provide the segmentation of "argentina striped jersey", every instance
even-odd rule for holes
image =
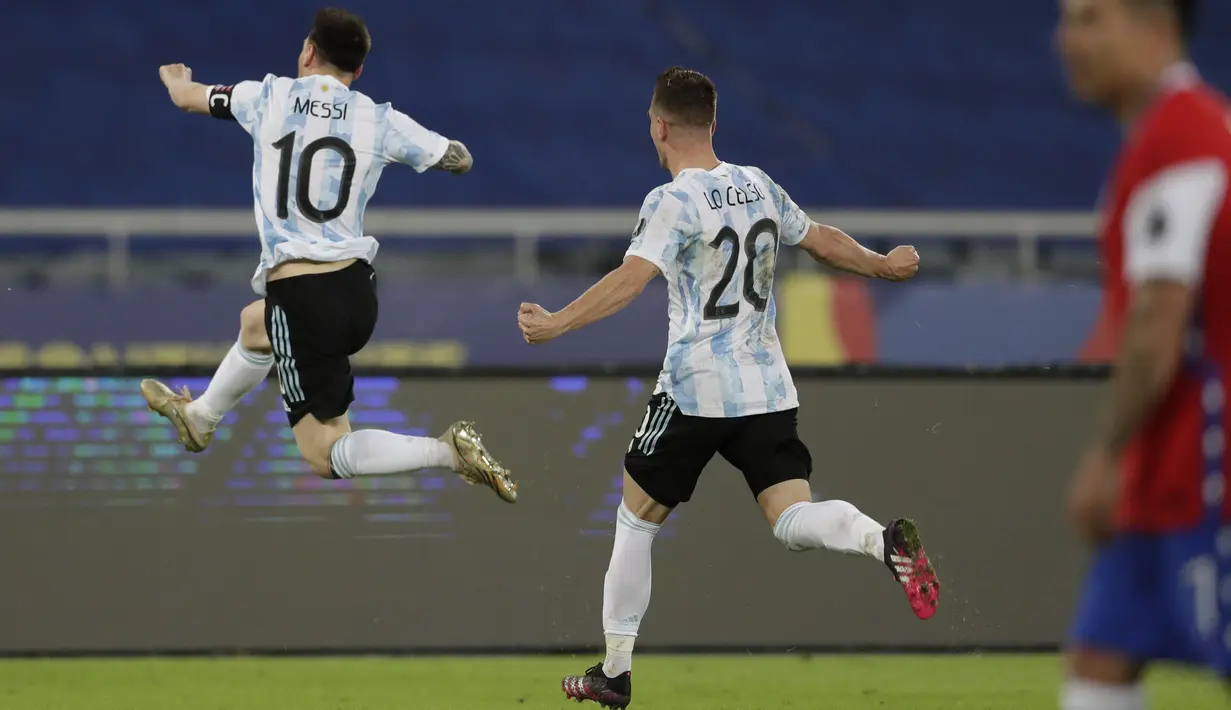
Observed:
[[[236,121],[252,136],[254,148],[253,179],[254,212],[263,253],[251,285],[262,296],[268,271],[286,261],[300,259],[331,262],[357,258],[372,262],[379,246],[374,238],[363,234],[363,214],[386,164],[405,163],[421,173],[439,161],[448,147],[448,139],[425,128],[387,103],[378,104],[332,77],[315,75],[294,79],[269,75],[261,82],[248,81],[231,86],[212,86],[207,89],[211,115]]]
[[[773,287],[779,245],[799,245],[811,226],[810,218],[759,168],[721,163],[713,170],[689,169],[680,172],[673,181],[654,190],[645,198],[627,254],[651,261],[667,279],[669,296],[669,327],[667,352],[656,391],[668,393],[683,414],[706,417],[739,417],[797,408],[798,398],[775,328],[776,306]]]

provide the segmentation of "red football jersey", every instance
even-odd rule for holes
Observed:
[[[1100,239],[1105,273],[1105,305],[1109,322],[1118,344],[1134,286],[1152,280],[1178,281],[1196,288],[1197,298],[1182,366],[1160,403],[1125,451],[1118,523],[1124,530],[1158,532],[1195,526],[1207,511],[1226,518],[1231,509],[1226,496],[1229,457],[1225,455],[1228,419],[1226,377],[1231,376],[1231,200],[1226,200],[1231,169],[1231,109],[1223,95],[1203,83],[1190,65],[1180,65],[1168,71],[1153,102],[1126,138],[1107,189]]]

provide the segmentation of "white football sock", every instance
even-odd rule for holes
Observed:
[[[884,557],[883,526],[861,512],[850,503],[838,500],[808,503],[802,502],[792,505],[781,514],[774,526],[774,535],[789,548],[796,551],[821,548],[849,554],[865,555],[881,561]]]
[[[662,525],[641,521],[622,501],[617,512],[616,529],[612,553],[604,584],[603,621],[607,650],[603,671],[609,677],[615,677],[631,669],[633,648],[640,624],[650,602],[652,569],[651,560],[651,544]]]
[[[334,474],[339,478],[351,478],[355,476],[384,475],[398,474],[425,468],[442,468],[452,470],[454,466],[454,452],[450,446],[436,439],[425,437],[405,436],[381,430],[368,429],[351,432],[340,437],[334,444],[329,455]]]
[[[200,432],[212,431],[224,415],[233,409],[243,397],[257,387],[267,376],[274,363],[274,355],[251,352],[237,342],[224,358],[203,394],[186,407],[186,414]]]
[[[1128,685],[1112,685],[1077,679],[1069,679],[1061,691],[1060,706],[1061,710],[1144,710],[1146,706],[1145,698],[1140,684]]]

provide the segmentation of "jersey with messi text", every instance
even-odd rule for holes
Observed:
[[[775,327],[776,306],[773,288],[779,246],[800,244],[812,224],[808,216],[766,174],[757,168],[720,163],[714,170],[689,169],[681,171],[672,182],[654,189],[645,199],[627,255],[643,258],[656,266],[668,281],[669,313],[668,347],[656,391],[668,393],[684,415],[720,418],[741,417],[797,408],[798,398]]]
[[[296,79],[267,75],[262,81],[207,87],[209,111],[213,117],[237,122],[253,139],[253,192],[255,217],[263,253],[251,285],[262,296],[268,271],[286,261],[301,259],[330,262],[356,258],[371,262],[378,250],[376,239],[363,233],[363,214],[386,164],[398,162],[423,172],[440,160],[448,146],[448,139],[425,128],[387,103],[379,104],[331,77],[315,75]]]

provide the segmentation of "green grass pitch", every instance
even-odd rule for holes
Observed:
[[[139,660],[0,660],[0,709],[9,710],[461,710],[582,708],[564,699],[558,687],[561,676],[581,671],[595,659],[548,656],[500,658],[361,658],[277,659],[255,658]],[[649,710],[767,710],[779,708],[853,710],[1056,710],[1058,659],[1053,656],[803,656],[644,656],[636,659],[633,708]],[[1152,673],[1149,684],[1152,709],[1221,710],[1231,706],[1223,689],[1203,676],[1162,668]]]

